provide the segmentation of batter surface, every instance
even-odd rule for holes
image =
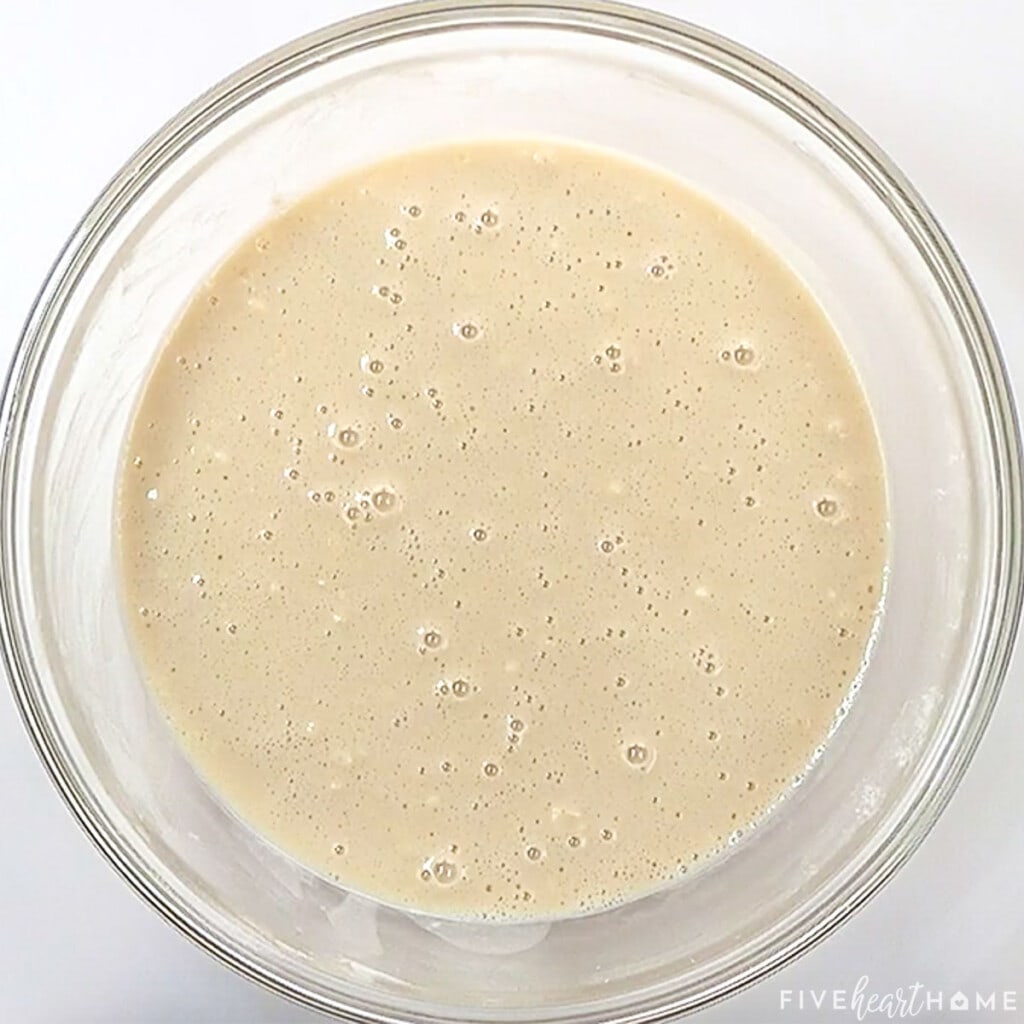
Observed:
[[[861,663],[879,601],[887,537],[884,481],[873,423],[841,344],[813,298],[777,257],[725,212],[658,171],[607,153],[548,143],[482,142],[412,153],[353,173],[287,210],[234,251],[190,303],[154,366],[126,444],[118,520],[126,610],[149,684],[197,768],[233,808],[271,841],[319,871],[386,900],[446,914],[495,917],[572,913],[627,899],[691,869],[777,800],[823,742]]]

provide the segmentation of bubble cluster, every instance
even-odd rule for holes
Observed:
[[[445,886],[453,884],[459,880],[459,867],[452,861],[445,859],[438,859],[428,862],[422,873],[423,880],[429,880]]]
[[[612,344],[605,347],[604,351],[598,353],[593,356],[593,363],[597,366],[605,366],[610,373],[617,374],[621,372],[623,368],[622,355],[622,350],[620,346],[616,344]]]
[[[720,660],[711,648],[701,645],[693,652],[692,656],[693,662],[698,671],[707,675],[716,675],[720,672],[722,668]]]
[[[675,265],[668,255],[662,254],[655,260],[649,263],[646,268],[646,273],[657,281],[665,278],[675,271]]]

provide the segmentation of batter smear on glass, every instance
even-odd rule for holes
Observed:
[[[383,900],[444,914],[487,918],[575,913],[626,900],[692,870],[772,805],[823,744],[862,662],[881,596],[887,529],[884,479],[871,414],[838,337],[801,282],[739,222],[674,179],[612,154],[553,143],[477,142],[411,153],[352,173],[280,214],[232,253],[189,304],[154,366],[126,443],[119,516],[125,608],[149,685],[201,774],[255,830],[314,869]]]

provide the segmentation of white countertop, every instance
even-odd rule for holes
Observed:
[[[1024,6],[1013,0],[858,0],[646,0],[647,4],[726,34],[781,63],[822,91],[873,135],[918,186],[957,246],[987,304],[1018,391],[1024,390]],[[146,4],[130,0],[10,0],[0,5],[2,158],[0,162],[0,296],[0,363],[6,364],[34,293],[73,224],[111,174],[146,136],[208,85],[263,52],[312,28],[379,5],[363,0],[247,0],[191,0]],[[44,775],[6,693],[0,696],[0,800],[6,823],[0,847],[0,1021],[15,1024],[294,1024],[321,1019],[245,982],[200,953],[132,895],[77,829]],[[852,1011],[812,1009],[810,990],[852,989],[863,974],[880,994],[918,982],[932,990],[997,993],[994,1011],[922,1011],[915,1021],[1024,1021],[1024,659],[1017,656],[981,750],[945,815],[913,860],[865,910],[800,962],[737,998],[690,1019],[704,1024],[784,1024],[857,1020]],[[1017,1012],[1001,1009],[1004,991],[1017,992]],[[782,1009],[783,989],[792,991],[790,1006]],[[803,989],[806,1009],[795,1006]]]

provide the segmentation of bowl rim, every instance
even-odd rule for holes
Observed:
[[[963,679],[966,697],[932,769],[932,781],[896,822],[890,842],[769,949],[754,969],[739,970],[696,996],[667,992],[602,1021],[663,1022],[706,1007],[761,980],[795,960],[836,929],[880,890],[918,847],[956,790],[992,714],[1012,653],[1024,596],[1021,434],[1008,377],[991,325],[961,260],[926,204],[892,160],[860,129],[828,101],[789,72],[746,47],[680,19],[608,0],[421,0],[339,21],[293,40],[237,70],[181,110],[138,149],[93,202],[59,252],[26,318],[4,385],[0,425],[0,652],[23,723],[51,780],[81,828],[132,889],[197,946],[238,973],[299,1004],[358,1022],[405,1021],[375,1006],[358,1007],[314,993],[241,947],[206,931],[180,898],[151,874],[101,812],[64,749],[35,674],[17,594],[17,524],[14,501],[27,411],[33,399],[39,366],[66,305],[98,247],[146,187],[185,150],[256,97],[312,65],[401,38],[470,26],[547,27],[594,33],[662,50],[700,63],[773,104],[823,141],[869,186],[923,257],[960,328],[985,414],[993,480],[993,572],[984,612],[974,676]],[[423,1021],[442,1019],[419,1013]]]

